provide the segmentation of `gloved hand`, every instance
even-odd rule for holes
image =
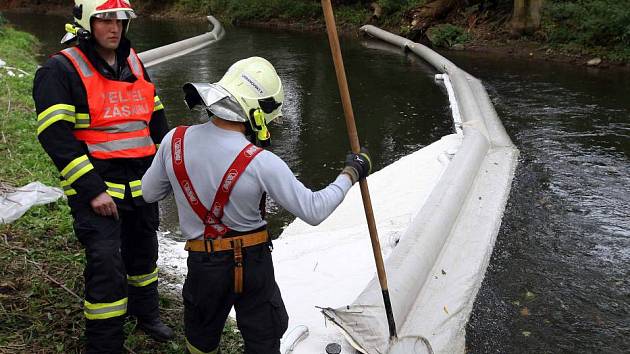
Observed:
[[[371,160],[369,156],[367,148],[362,147],[359,154],[349,153],[346,157],[345,166],[342,172],[350,176],[353,184],[362,179],[366,178],[370,174],[372,167]]]

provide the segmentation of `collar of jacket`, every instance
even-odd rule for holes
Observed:
[[[119,46],[116,50],[116,65],[118,66],[117,70],[111,67],[96,51],[96,43],[93,38],[86,40],[79,40],[78,47],[82,50],[89,60],[100,73],[110,80],[125,81],[135,81],[135,77],[129,67],[127,61],[131,48],[131,42],[123,35]]]

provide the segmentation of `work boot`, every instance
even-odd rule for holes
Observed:
[[[174,333],[172,329],[166,325],[158,318],[155,318],[150,320],[142,320],[138,319],[137,327],[141,329],[148,335],[154,339],[154,340],[162,342],[170,340],[174,338]]]

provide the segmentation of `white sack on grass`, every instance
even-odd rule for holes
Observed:
[[[40,182],[32,182],[12,192],[4,195],[0,195],[0,223],[10,223],[16,220],[20,217],[34,205],[40,205],[54,202],[63,196],[63,192],[60,188],[50,187],[45,185]]]

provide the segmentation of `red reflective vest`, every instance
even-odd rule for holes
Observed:
[[[155,154],[156,149],[150,135],[149,125],[154,109],[154,99],[155,89],[153,84],[145,80],[144,74],[140,60],[132,48],[127,61],[137,80],[132,83],[107,79],[93,66],[82,51],[77,47],[72,47],[59,52],[70,60],[80,77],[86,90],[89,112],[89,116],[77,116],[74,133],[75,137],[85,143],[91,156],[101,159],[146,157]]]

